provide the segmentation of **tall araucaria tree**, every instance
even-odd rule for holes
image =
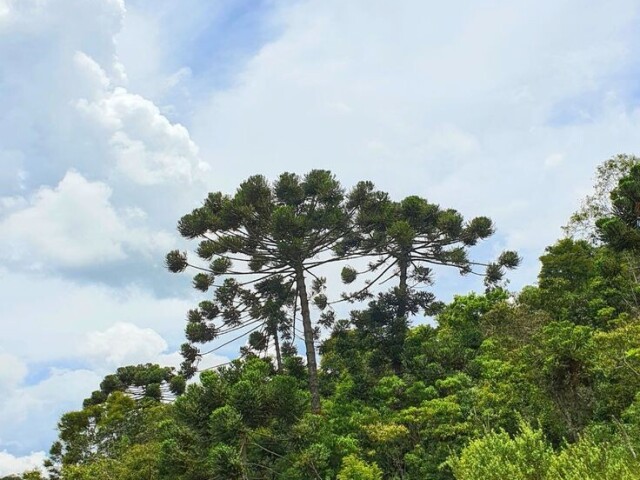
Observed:
[[[321,307],[327,303],[323,293],[324,281],[313,271],[324,264],[344,259],[331,253],[346,236],[351,225],[355,205],[348,205],[341,185],[328,170],[313,170],[301,178],[293,173],[283,173],[272,185],[262,176],[253,176],[243,182],[233,196],[216,193],[210,193],[203,205],[181,219],[177,228],[183,237],[200,241],[196,251],[201,263],[190,262],[185,252],[173,251],[167,255],[167,267],[175,273],[190,267],[199,271],[194,278],[194,287],[205,291],[212,287],[217,289],[213,302],[203,302],[200,309],[191,311],[186,334],[192,333],[192,343],[211,341],[230,329],[240,329],[249,321],[265,326],[267,334],[278,331],[273,323],[279,315],[277,311],[286,306],[286,290],[292,292],[297,300],[293,315],[299,307],[302,319],[312,410],[317,413],[320,409],[315,342],[317,331],[312,321],[310,308],[311,296]],[[199,357],[200,353],[192,344],[184,344],[183,352],[188,364]],[[221,317],[223,324],[217,327],[213,322]],[[308,283],[310,277],[314,277],[313,288]],[[222,280],[222,285],[216,285],[216,280]],[[277,279],[272,285],[267,281]]]
[[[397,284],[391,291],[378,297],[376,308],[371,308],[366,312],[354,313],[355,323],[360,326],[370,323],[367,319],[370,313],[381,309],[395,314],[391,315],[393,324],[384,327],[400,338],[388,339],[401,347],[409,316],[422,311],[430,316],[436,313],[439,304],[432,293],[424,290],[423,286],[433,284],[433,266],[443,266],[457,268],[462,275],[471,274],[483,276],[488,288],[501,281],[506,269],[512,269],[518,266],[520,259],[516,252],[505,251],[493,262],[483,262],[469,259],[468,249],[493,234],[494,230],[492,221],[486,217],[477,217],[465,222],[462,215],[454,209],[444,209],[418,196],[409,196],[399,202],[391,201],[386,194],[375,190],[370,182],[361,182],[350,195],[348,206],[358,210],[354,221],[355,229],[338,246],[338,252],[346,255],[375,257],[368,267],[359,272],[355,268],[347,266],[342,269],[342,282],[349,284],[362,274],[367,274],[366,286],[351,295],[345,294],[345,299],[361,299],[371,296],[370,292],[373,286],[396,278]],[[395,369],[399,370],[399,359],[392,360]]]
[[[494,262],[483,262],[469,259],[468,249],[495,232],[492,221],[486,217],[476,217],[467,222],[457,210],[443,209],[418,196],[409,196],[399,202],[391,201],[384,193],[373,190],[373,185],[368,182],[361,182],[351,193],[348,206],[357,209],[356,228],[338,247],[340,253],[353,256],[373,256],[377,258],[361,273],[348,266],[343,268],[342,278],[345,283],[352,283],[360,274],[374,272],[375,279],[368,279],[366,287],[355,294],[366,293],[372,285],[396,277],[398,282],[395,292],[398,316],[414,315],[420,308],[428,310],[434,297],[412,289],[418,285],[432,284],[433,266],[445,266],[457,268],[462,275],[471,274],[483,276],[487,287],[494,285],[502,279],[506,269],[512,269],[518,266],[520,259],[516,252],[506,250]]]

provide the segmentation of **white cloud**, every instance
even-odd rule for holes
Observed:
[[[127,74],[117,54],[115,37],[120,32],[126,11],[122,0],[12,0],[7,2],[0,30],[0,75],[2,79],[0,127],[0,261],[5,265],[85,278],[121,285],[134,281],[158,287],[155,275],[165,253],[175,240],[175,223],[181,215],[193,208],[204,194],[201,174],[207,167],[200,159],[197,147],[184,127],[171,120],[159,106],[128,88]],[[173,81],[187,75],[185,68]]]
[[[157,363],[159,358],[168,346],[167,342],[156,332],[150,328],[141,328],[129,323],[118,322],[104,331],[95,331],[88,333],[78,352],[81,357],[89,359],[93,364],[114,369],[120,366],[143,363]]]
[[[564,162],[565,159],[563,154],[561,153],[553,153],[546,157],[544,161],[544,166],[547,168],[552,168],[556,167]]]
[[[69,267],[93,266],[127,258],[129,252],[146,255],[155,252],[163,252],[170,248],[172,240],[167,233],[153,232],[125,221],[128,210],[121,214],[109,203],[112,191],[106,184],[99,182],[90,182],[77,172],[69,171],[55,188],[42,187],[29,201],[29,205],[14,212],[0,222],[0,243],[4,244],[4,255],[8,255],[11,260],[31,264],[39,264]],[[14,200],[6,199],[4,203],[12,204]]]
[[[17,356],[0,352],[0,395],[5,395],[13,389],[22,383],[27,374],[27,367]]]
[[[508,247],[522,249],[527,261],[535,263],[544,246],[559,236],[560,228],[579,201],[577,190],[589,184],[595,165],[616,153],[640,151],[638,101],[629,96],[628,83],[633,81],[638,54],[633,30],[638,18],[637,2],[622,0],[586,9],[579,2],[497,1],[488,4],[469,1],[460,3],[408,2],[402,6],[380,1],[344,2],[335,1],[283,3],[271,20],[283,26],[281,36],[261,49],[238,75],[233,87],[213,94],[201,105],[189,127],[204,156],[216,165],[214,181],[228,191],[249,175],[259,171],[272,177],[283,171],[304,172],[312,168],[331,168],[347,186],[366,177],[396,197],[415,193],[469,215],[487,215],[493,218]],[[562,152],[563,160],[550,156],[550,152]]]
[[[151,363],[178,368],[183,359],[178,351],[169,351],[167,341],[152,328],[142,328],[130,323],[119,322],[102,331],[93,331],[88,333],[77,352],[78,357],[89,361],[95,369],[106,374],[116,370],[119,366]],[[207,368],[227,362],[229,358],[222,355],[211,354],[204,357],[199,366],[201,368]]]
[[[127,90],[127,75],[116,53],[115,35],[120,31],[125,13],[124,2],[120,0],[15,0],[8,3],[0,43],[0,53],[3,59],[0,71],[4,83],[0,98],[4,106],[3,114],[0,118],[0,158],[11,151],[14,157],[23,159],[17,167],[26,168],[33,177],[32,182],[51,181],[51,174],[59,176],[71,166],[83,172],[113,179],[114,173],[141,185],[190,183],[206,165],[199,159],[197,148],[185,128],[172,122],[150,101]],[[47,168],[41,168],[42,157],[47,159]]]
[[[23,383],[16,386],[0,398],[0,449],[7,449],[15,455],[25,454],[35,449],[46,448],[47,441],[52,442],[55,437],[55,426],[60,415],[67,411],[77,409],[81,406],[82,399],[87,397],[98,385],[102,377],[94,372],[86,370],[51,369],[47,378],[35,384],[27,385]]]
[[[108,95],[95,102],[90,102],[84,99],[78,101],[77,107],[89,121],[102,127],[100,133],[105,135],[105,139],[119,170],[137,183],[145,185],[160,183],[167,181],[179,181],[192,182],[194,173],[199,169],[206,170],[206,165],[198,160],[197,148],[190,138],[187,130],[179,124],[171,124],[153,103],[140,96],[131,94],[121,88],[117,88]]]
[[[193,307],[195,300],[174,297],[158,298],[149,291],[135,286],[116,288],[99,285],[83,285],[63,279],[0,269],[0,302],[3,306],[2,319],[7,328],[3,332],[1,344],[5,352],[17,356],[26,363],[46,364],[71,357],[76,358],[79,346],[84,344],[89,333],[106,330],[117,322],[134,324],[141,328],[152,328],[173,346],[182,342],[186,311]]]
[[[0,475],[5,476],[16,474],[20,474],[25,472],[44,468],[42,465],[47,455],[42,451],[36,452],[23,456],[15,456],[9,453],[6,451],[0,451]]]

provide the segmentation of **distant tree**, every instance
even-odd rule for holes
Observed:
[[[111,393],[104,402],[85,405],[82,410],[65,413],[58,423],[58,438],[51,447],[48,458],[45,462],[51,479],[82,478],[123,478],[122,476],[104,477],[97,474],[96,470],[113,470],[113,466],[101,464],[101,460],[114,459],[133,451],[132,447],[156,440],[158,432],[158,424],[166,417],[171,405],[148,398],[138,401],[120,390]],[[66,474],[80,466],[93,464],[90,470],[96,477]],[[135,476],[135,472],[130,478],[149,478],[147,477]]]
[[[84,406],[97,405],[104,402],[112,392],[118,391],[126,393],[134,399],[148,398],[156,400],[169,400],[184,392],[186,383],[184,378],[176,373],[173,367],[163,367],[153,364],[127,366],[118,368],[115,374],[107,375],[100,384],[100,389],[93,392],[91,396],[84,400]]]

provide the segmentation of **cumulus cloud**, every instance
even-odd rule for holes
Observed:
[[[115,37],[122,27],[125,11],[123,0],[12,0],[6,3],[0,40],[0,53],[3,59],[0,71],[4,84],[0,96],[4,109],[0,122],[0,157],[11,155],[11,167],[4,175],[14,179],[21,170],[29,174],[27,184],[34,186],[51,180],[52,175],[60,175],[71,166],[83,172],[104,177],[116,175],[141,185],[190,183],[206,165],[199,158],[197,148],[184,127],[172,122],[150,100],[126,90],[127,78],[122,63],[118,60]],[[42,157],[47,158],[47,167],[42,169]]]
[[[179,353],[170,349],[167,341],[157,332],[150,328],[142,328],[130,323],[119,322],[102,330],[89,330],[77,341],[68,341],[65,347],[68,351],[63,363],[87,365],[81,368],[51,367],[36,382],[27,378],[28,369],[26,363],[13,354],[0,353],[0,433],[0,475],[3,468],[9,473],[15,473],[36,465],[43,458],[41,453],[27,454],[47,442],[52,442],[54,438],[54,426],[61,413],[81,408],[81,401],[96,389],[104,376],[113,372],[120,366],[135,364],[156,363],[165,366],[178,367],[182,359]],[[209,355],[200,367],[205,368],[228,362],[229,358],[221,355]],[[10,453],[1,453],[1,449],[9,449]],[[14,455],[27,455],[20,458]]]
[[[170,351],[166,340],[154,330],[150,328],[142,328],[130,323],[118,322],[105,330],[89,332],[77,353],[78,357],[89,361],[95,369],[109,373],[121,366],[138,364],[151,363],[178,368],[183,359],[178,351]],[[229,361],[229,357],[223,355],[211,354],[204,357],[198,367],[203,368],[213,367]]]
[[[11,261],[69,267],[83,267],[127,258],[129,252],[146,255],[152,252],[164,252],[170,247],[172,240],[167,233],[153,232],[143,227],[132,225],[127,220],[127,211],[118,212],[109,201],[113,191],[103,182],[90,182],[77,172],[69,171],[55,188],[43,187],[29,199],[28,205],[13,212],[0,222],[0,241],[3,245],[3,256],[8,256]],[[10,198],[4,201],[8,204],[14,203]]]
[[[7,0],[0,22],[0,76],[2,80],[0,126],[0,262],[79,279],[122,285],[136,281],[161,291],[165,286],[158,275],[164,254],[173,242],[176,220],[196,205],[206,191],[201,175],[207,169],[187,129],[171,119],[169,113],[145,96],[145,91],[135,93],[130,87],[125,69],[118,56],[116,37],[121,30],[126,13],[123,0]],[[171,82],[176,83],[189,69],[185,67]]]
[[[5,476],[22,473],[26,471],[41,469],[46,456],[43,451],[34,452],[28,455],[22,456],[15,456],[9,453],[6,451],[0,451],[0,475]],[[2,13],[2,7],[0,3],[0,16]]]
[[[87,358],[94,364],[113,369],[123,365],[127,365],[143,363],[162,363],[161,355],[166,351],[168,344],[158,333],[149,328],[142,328],[130,323],[119,322],[104,331],[96,331],[88,333],[78,353],[81,358]]]
[[[190,138],[187,130],[179,124],[172,124],[153,103],[138,95],[132,95],[122,88],[117,88],[108,95],[94,102],[82,99],[77,102],[77,107],[87,120],[100,127],[98,133],[103,135],[106,150],[111,151],[117,167],[121,172],[136,182],[145,185],[160,183],[167,181],[175,181],[192,182],[195,170],[206,170],[206,165],[198,160],[198,150]]]

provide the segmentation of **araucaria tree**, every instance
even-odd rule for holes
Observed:
[[[421,310],[433,314],[434,295],[414,287],[431,283],[431,265],[455,266],[463,273],[472,273],[477,266],[487,267],[483,273],[488,284],[498,281],[506,268],[514,268],[520,260],[514,252],[504,252],[496,262],[483,264],[469,260],[467,249],[493,233],[492,222],[484,216],[466,222],[456,210],[445,209],[413,195],[400,202],[391,201],[386,193],[375,190],[371,182],[360,182],[347,196],[333,175],[326,170],[313,170],[302,178],[285,172],[271,185],[263,176],[254,176],[242,183],[233,197],[218,192],[210,194],[203,205],[181,219],[178,228],[184,238],[201,240],[196,251],[201,263],[190,262],[185,252],[173,251],[167,255],[167,267],[174,272],[181,272],[190,267],[197,270],[193,286],[203,291],[215,288],[212,301],[201,302],[199,309],[189,311],[186,333],[190,343],[183,345],[183,374],[190,376],[196,372],[194,365],[203,354],[193,343],[207,343],[229,332],[252,333],[251,343],[264,350],[265,340],[274,339],[278,368],[281,368],[279,332],[283,332],[286,338],[295,333],[295,315],[299,308],[301,314],[311,397],[312,410],[317,412],[320,408],[315,341],[317,330],[312,321],[310,307],[312,300],[322,311],[328,304],[324,291],[325,279],[317,275],[315,269],[327,263],[365,257],[373,259],[367,272],[374,272],[365,287],[344,299],[361,300],[372,296],[371,289],[387,277],[397,277],[398,284],[390,293],[381,295],[377,302],[390,313],[394,338],[387,341],[402,344],[409,316]],[[347,284],[356,279],[359,272],[346,266],[341,276]],[[319,325],[328,326],[333,319],[332,311],[320,314]],[[393,368],[398,369],[398,359],[392,359]]]
[[[494,262],[482,262],[469,258],[468,249],[495,233],[492,221],[486,217],[476,217],[466,221],[460,213],[453,209],[445,209],[418,196],[410,196],[398,202],[390,200],[387,194],[375,190],[370,182],[362,182],[350,193],[349,206],[356,209],[353,230],[338,247],[338,252],[354,257],[363,256],[374,258],[361,272],[350,266],[342,268],[342,279],[347,285],[363,274],[367,279],[364,287],[349,295],[345,294],[345,299],[360,300],[371,296],[373,286],[392,280],[396,284],[389,292],[381,294],[364,312],[352,312],[353,323],[364,333],[370,332],[383,337],[388,351],[397,353],[402,350],[409,317],[421,311],[427,315],[435,315],[441,305],[432,293],[422,287],[433,284],[433,268],[440,266],[457,268],[462,275],[473,274],[482,276],[487,287],[493,286],[502,280],[506,269],[512,269],[518,266],[520,259],[516,252],[504,251]],[[390,359],[393,369],[399,374],[401,368],[399,355],[391,353]],[[375,312],[387,312],[376,316]]]
[[[264,298],[273,296],[267,280],[277,278],[276,286],[293,292],[298,302],[294,309],[294,316],[298,306],[301,314],[311,397],[312,410],[318,412],[320,408],[315,341],[316,331],[311,320],[310,297],[317,294],[320,305],[326,299],[321,292],[324,281],[313,272],[318,266],[341,259],[331,254],[336,244],[341,241],[350,225],[350,214],[341,185],[329,171],[313,170],[301,178],[294,174],[284,173],[272,185],[262,176],[253,176],[243,182],[233,196],[216,193],[209,194],[203,206],[184,216],[179,222],[178,229],[183,238],[200,240],[196,255],[206,264],[192,263],[184,252],[172,251],[167,256],[167,267],[174,272],[180,272],[189,267],[199,270],[194,279],[194,286],[204,291],[212,287],[218,288],[215,302],[205,302],[200,309],[190,312],[191,329],[197,333],[193,339],[199,343],[212,340],[225,330],[241,327],[245,321],[256,321],[255,314]],[[200,353],[187,343],[182,350],[188,360],[195,360]],[[211,322],[222,316],[222,327],[217,327]],[[308,278],[315,277],[313,289],[309,289]],[[278,330],[270,323],[268,333]],[[218,278],[225,280],[219,287],[215,283]],[[250,288],[259,284],[259,289]]]
[[[343,268],[342,278],[345,283],[352,283],[359,274],[374,272],[376,276],[373,280],[369,279],[366,287],[355,294],[367,292],[373,284],[397,277],[398,283],[394,291],[394,300],[398,317],[405,317],[422,309],[428,313],[434,300],[433,294],[416,290],[412,287],[432,284],[432,268],[437,265],[457,268],[461,274],[476,274],[484,277],[486,286],[494,285],[502,279],[506,269],[512,269],[518,266],[520,260],[516,252],[504,251],[495,262],[479,262],[469,258],[467,249],[494,233],[493,223],[488,217],[477,217],[465,222],[462,215],[454,209],[444,209],[418,196],[409,196],[399,202],[390,201],[383,192],[375,192],[371,183],[363,182],[351,194],[350,205],[357,209],[354,234],[341,244],[342,252],[354,256],[372,256],[377,258],[362,273],[348,266]]]

